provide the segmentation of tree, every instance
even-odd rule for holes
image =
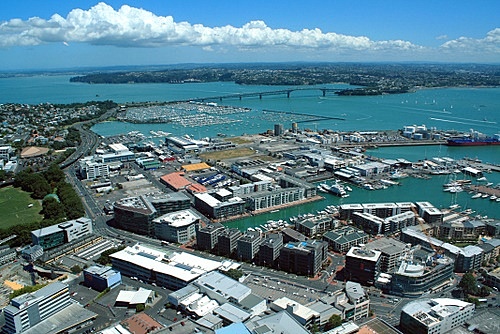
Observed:
[[[96,262],[103,265],[110,263],[110,260],[109,255],[117,252],[125,248],[125,246],[118,246],[120,247],[110,249],[103,252],[99,258]]]
[[[227,276],[235,280],[239,280],[243,275],[243,271],[242,270],[234,269],[229,269],[228,271],[224,272],[223,273]]]
[[[73,274],[77,274],[81,272],[82,270],[82,269],[79,265],[75,265],[71,267],[71,271]]]
[[[477,287],[477,281],[473,274],[468,272],[464,274],[458,286],[463,289],[464,292],[468,294],[476,294],[478,288]]]
[[[42,205],[43,208],[41,212],[44,216],[44,219],[53,219],[55,220],[60,219],[65,217],[65,213],[64,208],[55,198],[51,197],[48,197],[43,200]]]
[[[65,175],[64,173],[57,164],[52,164],[43,174],[46,180],[51,184],[56,184],[61,181],[65,179]]]
[[[341,316],[337,315],[338,314],[333,314],[329,319],[326,325],[325,326],[325,330],[329,330],[337,327],[341,325],[342,324],[342,320]]]

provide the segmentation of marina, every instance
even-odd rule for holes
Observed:
[[[182,126],[178,120],[174,123],[134,123],[122,121],[109,121],[93,125],[92,130],[103,137],[118,136],[123,143],[140,139],[158,145],[163,141],[165,132],[178,137],[188,134],[191,138],[216,137],[227,139],[247,133],[264,133],[273,128],[275,124],[283,124],[285,130],[305,116],[282,113],[262,112],[266,109],[344,118],[345,120],[328,119],[302,123],[301,130],[320,131],[331,129],[338,131],[360,131],[373,133],[369,148],[363,154],[381,159],[404,159],[415,163],[436,157],[449,157],[453,159],[467,159],[472,167],[492,171],[486,175],[488,181],[479,185],[477,189],[453,193],[443,192],[443,184],[448,183],[449,175],[440,173],[432,174],[415,173],[403,178],[384,178],[357,185],[349,184],[348,197],[338,197],[329,193],[317,192],[325,199],[282,209],[276,212],[268,212],[225,223],[229,227],[237,227],[244,231],[248,227],[258,227],[270,220],[276,221],[281,220],[288,221],[289,217],[324,211],[327,206],[363,202],[370,203],[408,201],[429,201],[439,208],[446,208],[453,204],[459,204],[464,211],[470,209],[481,216],[498,217],[498,201],[488,199],[497,193],[488,194],[487,198],[471,198],[475,192],[482,192],[480,187],[492,182],[489,188],[494,189],[499,182],[500,158],[498,145],[468,147],[460,146],[432,145],[396,146],[398,142],[387,142],[391,147],[385,147],[376,138],[381,137],[391,141],[391,134],[384,129],[398,130],[404,124],[425,124],[429,127],[467,131],[471,128],[490,135],[498,133],[500,118],[499,88],[441,88],[443,89],[420,90],[410,93],[389,95],[349,97],[329,95],[322,97],[316,93],[296,91],[291,98],[270,96],[259,99],[234,99],[223,102],[234,108],[248,108],[234,114],[222,109],[213,115],[241,121],[223,124],[203,125],[194,127]],[[70,103],[95,99],[97,93],[100,100],[111,100],[132,106],[149,101],[159,101],[188,100],[197,97],[264,91],[270,88],[265,86],[244,86],[233,83],[216,83],[90,85],[77,83],[69,83],[69,76],[7,78],[0,80],[0,86],[4,92],[1,102],[40,103]],[[484,106],[474,114],[470,113],[470,105]],[[325,85],[332,88],[348,88],[350,85]],[[199,106],[188,105],[193,115]],[[393,185],[386,181],[397,182],[399,186]],[[27,90],[27,86],[38,88]],[[284,86],[275,89],[288,88]]]

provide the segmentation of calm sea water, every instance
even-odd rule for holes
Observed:
[[[227,116],[240,121],[229,125],[190,127],[168,124],[134,124],[119,122],[104,122],[92,127],[95,132],[105,137],[137,130],[148,136],[150,130],[161,130],[178,135],[188,134],[194,137],[214,136],[218,133],[224,133],[231,137],[245,133],[258,133],[273,128],[274,123],[281,123],[287,128],[291,127],[291,123],[302,118],[293,115],[285,116],[265,112],[266,109],[344,118],[346,120],[329,120],[300,123],[301,128],[338,130],[342,131],[393,130],[414,124],[446,130],[454,129],[464,131],[472,129],[491,135],[500,132],[500,88],[446,88],[442,89],[421,90],[407,94],[359,97],[340,97],[328,93],[324,98],[319,91],[292,92],[291,97],[279,96],[265,96],[261,99],[255,98],[224,100],[222,104],[252,108],[252,112]],[[0,103],[20,103],[35,104],[47,102],[54,103],[84,102],[91,100],[113,100],[119,103],[151,101],[169,101],[231,94],[277,90],[289,87],[263,86],[243,86],[232,83],[151,84],[93,85],[69,82],[70,76],[37,76],[31,77],[0,79]],[[456,202],[465,208],[471,208],[479,214],[500,218],[500,203],[479,199],[472,200],[468,193],[460,193],[455,197],[442,191],[442,184],[446,182],[446,176],[437,176],[430,180],[404,179],[401,186],[375,191],[355,189],[346,200],[325,194],[325,200],[282,210],[278,212],[253,217],[227,224],[241,228],[263,224],[269,219],[286,219],[293,215],[321,210],[329,204],[350,203],[398,201],[429,201],[438,207],[446,207]],[[486,162],[500,164],[500,147],[468,147],[427,146],[423,147],[411,147],[379,148],[368,153],[383,158],[403,158],[413,161],[429,158],[446,156],[458,159],[465,157],[478,158]],[[486,175],[491,182],[500,183],[500,176],[496,173]],[[330,88],[345,88],[347,85],[321,85]]]

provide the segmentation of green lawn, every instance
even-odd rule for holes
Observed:
[[[42,208],[40,202],[32,199],[29,194],[17,188],[9,187],[0,188],[0,229],[5,229],[22,224],[32,223],[33,222],[42,220],[43,216],[39,214]],[[27,207],[32,203],[33,207]]]

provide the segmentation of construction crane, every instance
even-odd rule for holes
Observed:
[[[416,217],[417,222],[418,222],[422,232],[426,237],[430,247],[431,247],[435,254],[436,255],[438,256],[442,254],[442,249],[432,243],[431,237],[427,230],[427,229],[424,224],[424,219],[420,217],[415,206],[411,205],[411,209],[414,213]]]

